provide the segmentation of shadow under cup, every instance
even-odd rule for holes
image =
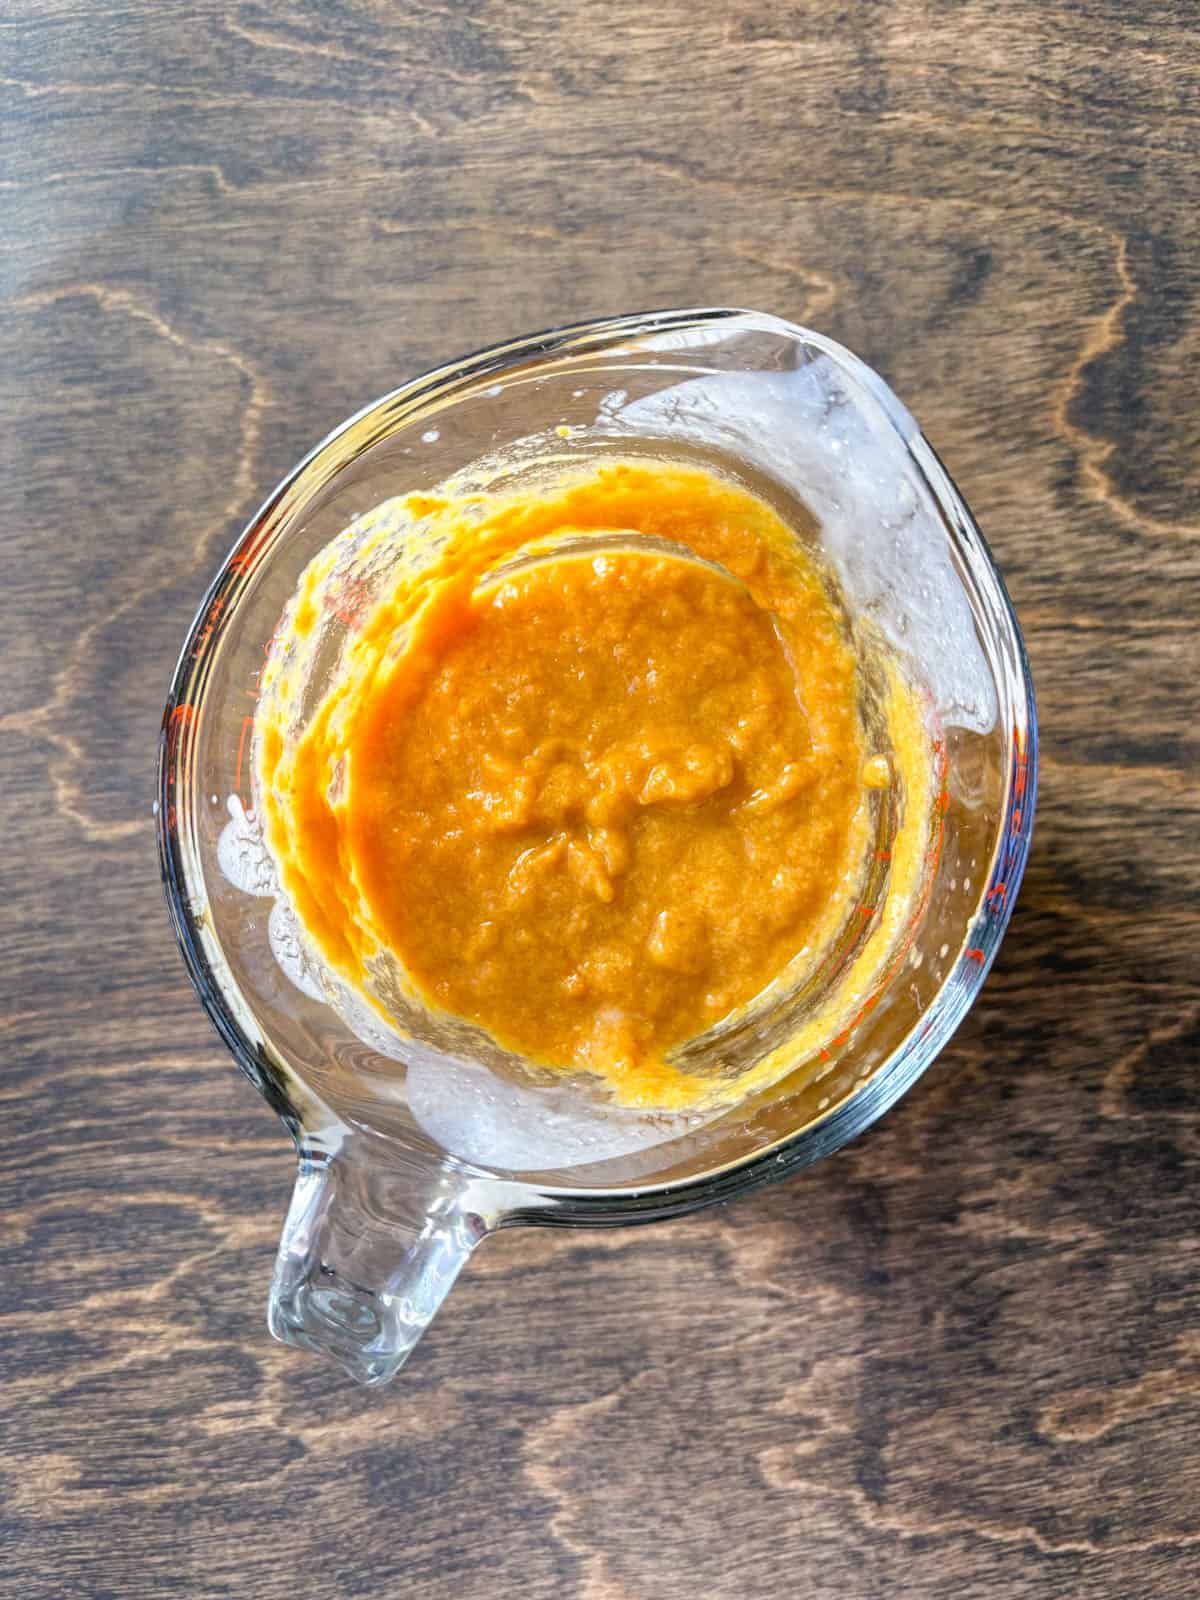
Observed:
[[[163,725],[160,841],[169,902],[190,972],[222,1036],[297,1137],[304,1169],[289,1225],[321,1233],[315,1171],[340,1169],[342,1188],[357,1188],[362,1272],[341,1261],[345,1292],[326,1317],[304,1266],[310,1302],[294,1327],[272,1313],[277,1334],[333,1353],[366,1382],[391,1376],[458,1269],[445,1230],[460,1229],[460,1259],[480,1233],[508,1221],[619,1222],[657,1217],[726,1196],[838,1148],[877,1118],[933,1060],[977,993],[1005,927],[1028,849],[1036,778],[1036,725],[1027,662],[1005,591],[965,505],[910,416],[876,375],[833,342],[763,314],[715,310],[616,319],[510,344],[416,381],[362,412],[320,445],[259,511],[216,579],[181,657]],[[884,637],[929,701],[934,767],[923,884],[879,969],[885,978],[841,1032],[798,1058],[774,1085],[717,1114],[654,1116],[601,1106],[588,1082],[527,1073],[475,1027],[433,1018],[399,999],[407,1041],[314,958],[278,889],[252,819],[250,731],[265,653],[309,560],[387,500],[436,487],[455,473],[486,489],[514,487],[552,465],[637,454],[696,462],[733,476],[773,504],[834,575],[849,616]],[[777,1047],[820,994],[783,985],[735,1023],[686,1048],[721,1071]],[[370,1285],[388,1228],[409,1253],[437,1233],[441,1291],[426,1305],[397,1268],[393,1290]],[[330,607],[308,709],[339,653],[348,624]],[[866,934],[861,925],[846,932],[824,984]],[[881,846],[895,823],[885,794],[875,818]],[[882,899],[887,850],[877,849],[871,900]],[[406,1335],[386,1325],[393,1313],[412,1323],[405,1352],[387,1354]],[[285,1234],[280,1271],[300,1258]]]

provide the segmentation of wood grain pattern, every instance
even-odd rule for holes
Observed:
[[[1200,42],[1187,0],[733,0],[728,4],[491,0],[16,4],[0,12],[0,398],[5,620],[0,643],[0,1018],[3,1022],[0,1593],[26,1600],[392,1595],[627,1600],[721,1597],[1192,1597],[1200,1575],[1200,1360],[1197,620],[1200,616],[1200,278],[1195,263]],[[614,1235],[511,1233],[485,1246],[399,1385],[370,1395],[267,1339],[262,1304],[292,1168],[283,1133],[223,1056],[187,986],[160,901],[150,809],[156,725],[174,656],[210,571],[262,494],[332,423],[425,365],[512,334],[608,311],[700,302],[748,304],[818,325],[879,366],[918,413],[987,530],[1022,616],[1038,684],[1046,751],[1040,820],[1020,909],[983,998],[938,1066],[869,1138],[789,1185],[676,1224]]]

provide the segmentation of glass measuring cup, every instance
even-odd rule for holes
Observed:
[[[371,405],[325,440],[269,498],[223,564],[194,623],[170,689],[160,748],[160,853],[171,913],[190,974],[221,1036],[295,1138],[300,1169],[270,1291],[270,1329],[286,1343],[327,1352],[363,1383],[384,1383],[403,1363],[476,1244],[494,1228],[522,1223],[588,1225],[654,1220],[725,1198],[836,1150],[882,1114],[932,1061],[977,994],[1007,922],[1028,849],[1036,781],[1036,724],[1027,661],[1008,599],[968,510],[911,417],[878,376],[834,342],[766,315],[711,309],[612,319],[516,341],[422,377]],[[589,1101],[585,1088],[512,1072],[482,1038],[415,1015],[399,1038],[312,958],[257,837],[250,772],[253,717],[264,659],[301,574],[317,553],[392,496],[429,489],[469,467],[492,484],[516,481],[538,461],[641,453],[709,461],[790,510],[837,577],[848,611],[885,635],[925,695],[931,727],[934,769],[921,886],[859,1006],[830,1036],[809,1042],[769,1087],[707,1117],[627,1113]],[[786,996],[708,1046],[750,1058],[787,1040]],[[343,591],[328,598],[330,651],[355,623],[356,598]],[[879,849],[876,878],[887,879],[887,849]]]

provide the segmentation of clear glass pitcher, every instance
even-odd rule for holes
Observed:
[[[370,406],[330,435],[274,492],[229,554],[194,621],[171,686],[160,743],[159,846],[169,906],[190,975],[222,1039],[294,1136],[300,1168],[271,1287],[269,1324],[277,1339],[331,1355],[362,1383],[386,1383],[402,1365],[474,1248],[493,1229],[516,1224],[589,1225],[653,1221],[732,1196],[838,1149],[881,1115],[935,1058],[978,992],[1007,923],[1028,850],[1036,784],[1036,720],[1027,660],[1007,595],[967,507],[907,411],[877,375],[833,341],[773,317],[737,310],[707,309],[610,319],[516,341],[420,377]],[[250,775],[253,712],[266,651],[305,566],[356,518],[393,496],[432,488],[473,461],[645,453],[706,460],[792,507],[838,579],[848,607],[886,635],[927,697],[937,768],[924,882],[880,982],[850,1026],[798,1057],[776,1085],[707,1118],[628,1113],[585,1103],[547,1081],[503,1074],[483,1049],[453,1048],[419,1021],[402,1047],[312,963],[255,831]],[[765,1026],[738,1047],[750,1051],[779,1038]]]

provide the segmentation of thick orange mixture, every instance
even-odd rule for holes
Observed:
[[[371,961],[388,951],[417,998],[482,1025],[499,1043],[541,1064],[589,1069],[609,1079],[621,1099],[644,1104],[671,1100],[669,1050],[752,1000],[798,956],[814,959],[844,918],[867,852],[866,786],[888,781],[886,764],[865,761],[855,660],[825,586],[773,509],[740,487],[695,467],[609,462],[516,496],[411,500],[432,554],[365,616],[330,689],[298,739],[284,738],[286,697],[277,684],[257,727],[258,781],[269,841],[294,906],[326,960],[369,992]],[[311,630],[326,570],[315,564],[291,612],[294,635]]]

